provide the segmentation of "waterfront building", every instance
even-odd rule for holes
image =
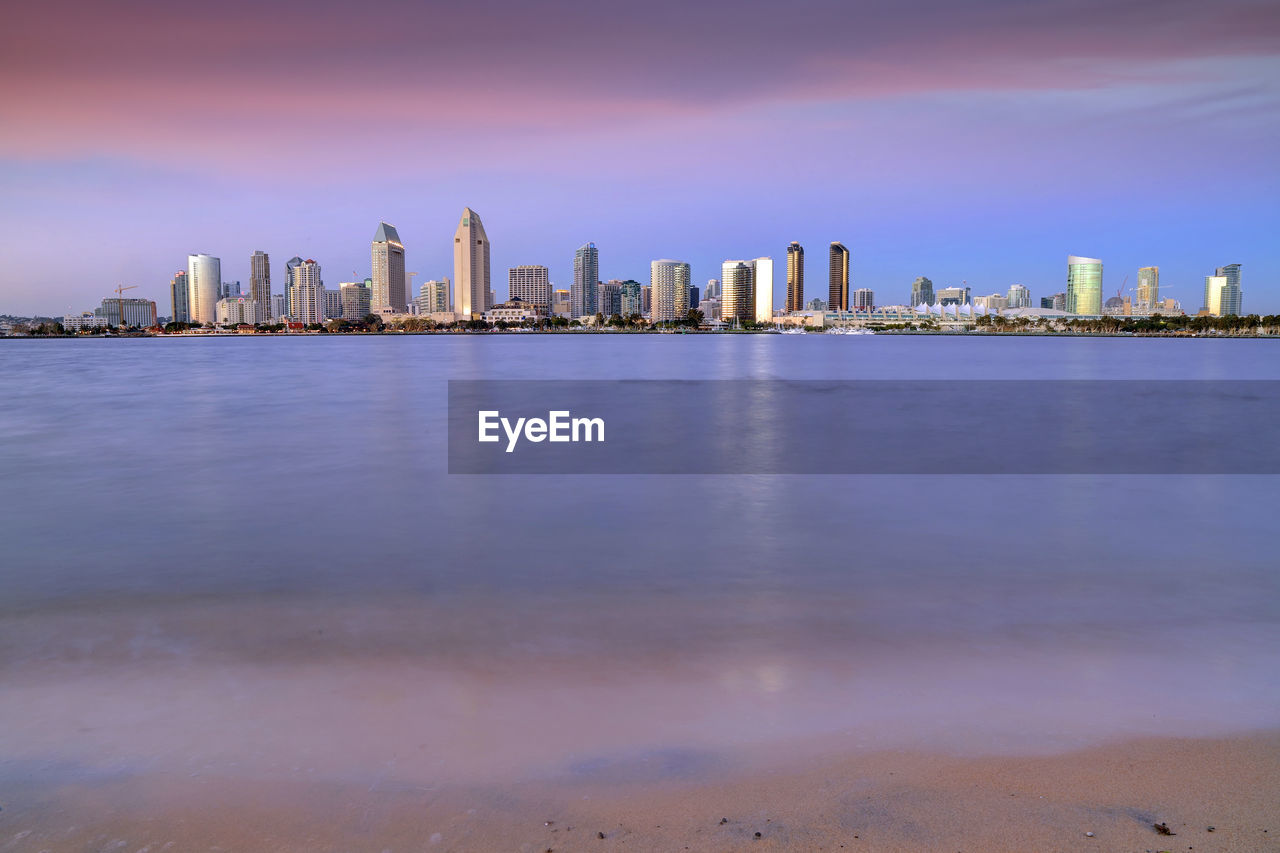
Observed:
[[[827,303],[823,300],[819,298],[814,298],[805,306],[805,310],[812,312],[826,312],[827,308]]]
[[[755,317],[754,272],[753,262],[745,260],[727,260],[722,264],[721,291],[721,319],[727,323],[753,321]]]
[[[546,313],[552,312],[552,290],[549,278],[549,268],[541,265],[521,265],[508,269],[508,291],[509,299],[517,299],[526,305],[532,305]]]
[[[490,275],[490,244],[482,222],[477,214],[468,207],[464,209],[455,233],[454,254],[454,280],[453,311],[462,319],[480,317],[489,306],[492,286]]]
[[[1066,301],[1066,293],[1060,292],[1051,296],[1040,298],[1040,308],[1058,311],[1065,311]]]
[[[703,298],[699,303],[697,307],[702,312],[704,321],[709,322],[716,322],[722,320],[721,301],[717,298]]]
[[[246,324],[253,325],[260,322],[257,303],[253,300],[251,295],[241,294],[235,297],[227,297],[220,300],[217,304],[217,324],[221,326]]]
[[[289,319],[305,325],[322,323],[324,319],[324,299],[320,265],[311,258],[292,268],[292,279],[289,283]]]
[[[190,312],[187,271],[176,271],[170,283],[171,299],[171,321],[184,323],[189,322]]]
[[[342,282],[338,290],[340,301],[342,319],[351,322],[360,322],[372,312],[372,289],[363,282]]]
[[[187,282],[189,301],[189,322],[201,324],[210,324],[216,322],[216,304],[221,284],[220,270],[220,259],[207,254],[194,254],[188,256]]]
[[[420,286],[419,294],[415,300],[419,315],[426,315],[451,311],[450,284],[448,276],[440,280],[432,280],[425,282]]]
[[[1139,311],[1151,311],[1160,303],[1159,290],[1159,268],[1155,266],[1141,267],[1138,272],[1135,304]]]
[[[288,297],[287,293],[272,294],[271,298],[270,313],[269,319],[273,322],[287,318],[288,312]]]
[[[874,293],[872,289],[866,288],[858,288],[853,293],[851,304],[852,310],[859,310],[870,311],[874,306]]]
[[[688,303],[691,309],[696,309],[701,301],[701,295],[700,288],[696,286],[690,285],[689,292]]]
[[[323,315],[326,320],[333,319],[339,319],[343,317],[341,295],[340,290],[326,289],[322,289],[321,296],[323,304]]]
[[[407,296],[405,250],[395,226],[381,221],[371,243],[371,262],[373,287],[371,297],[371,303],[374,314],[389,309],[396,313],[405,313],[407,309]]]
[[[787,261],[786,274],[787,278],[786,313],[794,313],[803,310],[804,284],[804,249],[797,241],[792,241],[787,248]]]
[[[599,285],[597,300],[597,312],[607,318],[621,313],[621,287],[623,283],[621,280],[610,280]]]
[[[105,328],[109,323],[108,318],[96,312],[87,311],[77,315],[65,315],[61,321],[65,330],[69,332],[78,332],[84,329],[93,328]]]
[[[917,306],[921,304],[930,305],[935,304],[935,296],[933,283],[929,278],[921,276],[916,278],[912,284],[910,305]]]
[[[529,320],[536,320],[544,314],[537,307],[517,298],[513,298],[505,302],[492,306],[484,312],[483,318],[486,322],[493,323],[500,321],[511,323],[519,323]]]
[[[1103,263],[1098,259],[1074,256],[1068,256],[1068,275],[1065,310],[1069,313],[1083,315],[1100,315],[1102,311],[1102,291]]]
[[[961,306],[971,304],[971,289],[967,286],[960,286],[958,287],[949,287],[941,288],[936,291],[937,300],[937,304],[941,306]]]
[[[629,317],[636,314],[643,315],[642,285],[634,280],[628,280],[621,283],[619,296],[620,304],[619,314],[624,317]]]
[[[1238,316],[1242,309],[1242,297],[1240,277],[1241,264],[1237,263],[1216,268],[1215,277],[1226,279],[1218,298],[1218,311],[1214,312],[1219,316]]]
[[[236,298],[242,295],[239,280],[234,282],[222,282],[219,289],[219,299],[226,298]]]
[[[552,313],[556,316],[569,318],[571,315],[572,303],[569,289],[555,289],[553,293]]]
[[[642,314],[647,318],[651,317],[652,309],[652,285],[641,285],[641,294]]]
[[[984,309],[990,312],[999,311],[1011,307],[1007,296],[997,293],[984,296],[973,297],[972,304],[975,309]]]
[[[827,303],[830,311],[847,311],[849,307],[849,280],[850,252],[841,242],[831,242],[829,253],[829,290]]]
[[[754,318],[756,322],[767,323],[772,321],[773,313],[774,280],[773,273],[773,260],[769,257],[761,257],[752,261],[753,270]]]
[[[721,295],[720,281],[716,279],[709,279],[706,286],[703,294],[704,298],[708,298],[719,299]]]
[[[689,309],[689,292],[691,269],[687,262],[669,259],[659,259],[651,262],[650,311],[652,322],[669,322],[686,320]]]
[[[105,318],[107,324],[116,327],[124,326],[128,327],[147,328],[155,325],[157,316],[155,301],[138,298],[129,298],[109,297],[104,299],[95,313]]]
[[[1014,284],[1010,286],[1006,296],[1007,307],[1014,308],[1030,307],[1032,303],[1029,289],[1021,284]]]
[[[270,266],[268,254],[258,249],[250,257],[250,283],[249,296],[257,304],[257,322],[265,322],[270,314],[271,305]]]
[[[599,280],[598,250],[594,243],[588,243],[576,250],[573,265],[573,279],[570,290],[573,316],[578,317],[597,314],[597,295]]]

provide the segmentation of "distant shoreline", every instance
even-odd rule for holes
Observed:
[[[56,340],[227,339],[264,338],[272,339],[325,338],[402,337],[434,336],[439,337],[465,337],[608,336],[660,335],[734,336],[751,335],[778,336],[783,333],[776,330],[652,330],[648,329],[595,331],[556,329],[522,331],[506,330],[438,330],[359,332],[256,332],[252,333],[222,332],[203,334],[164,334],[20,335],[2,335],[0,341],[23,340]],[[1232,333],[1136,332],[1129,333],[1074,331],[977,331],[895,330],[868,330],[879,336],[1010,338],[1114,338],[1230,340],[1235,339],[1280,340],[1280,334]],[[805,335],[820,336],[830,334],[821,331],[807,331]]]

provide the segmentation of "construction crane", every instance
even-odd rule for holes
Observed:
[[[137,289],[138,286],[127,286],[118,285],[113,292],[117,294],[117,299],[119,315],[119,322],[118,327],[122,329],[125,325],[123,292],[132,289]]]

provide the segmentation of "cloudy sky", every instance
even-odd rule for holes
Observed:
[[[225,279],[247,282],[249,254],[269,251],[278,292],[286,259],[296,254],[320,261],[327,285],[369,275],[369,242],[381,218],[397,225],[419,281],[452,274],[451,236],[464,205],[480,213],[493,244],[494,277],[502,297],[509,265],[546,263],[557,285],[568,287],[573,249],[590,240],[599,245],[601,278],[647,278],[650,258],[690,260],[695,282],[716,276],[723,259],[784,254],[790,240],[808,248],[808,296],[825,295],[826,244],[839,239],[851,248],[853,286],[873,287],[881,304],[904,301],[915,275],[989,294],[1024,282],[1037,297],[1063,289],[1069,252],[1103,258],[1107,296],[1134,285],[1138,266],[1160,265],[1163,291],[1198,309],[1205,275],[1223,263],[1242,262],[1245,310],[1280,312],[1280,7],[1272,0],[1113,0],[1109,2],[902,0],[736,0],[380,2],[53,1],[7,5],[0,18],[0,313],[57,313],[91,308],[117,284],[135,285],[168,314],[168,279],[193,251],[221,256]]]

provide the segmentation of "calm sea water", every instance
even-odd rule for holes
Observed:
[[[1049,751],[1138,734],[1218,734],[1280,725],[1280,584],[1276,540],[1280,479],[1268,476],[451,476],[446,473],[446,380],[451,378],[1094,379],[1280,379],[1280,346],[1268,341],[796,336],[565,336],[9,341],[0,346],[0,547],[0,776],[40,780],[105,773],[315,774],[364,780],[388,773],[434,783],[516,777],[624,778],[657,764],[678,775],[741,765],[746,754],[909,746],[971,752]],[[1004,431],[996,411],[985,434],[953,436],[958,451],[977,441],[1034,454],[1038,437]],[[1229,442],[1274,442],[1275,434],[1223,436]],[[1152,424],[1151,442],[1169,442],[1160,424]]]

